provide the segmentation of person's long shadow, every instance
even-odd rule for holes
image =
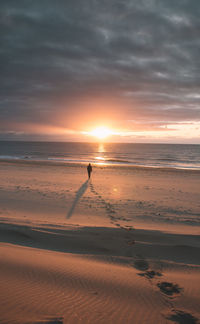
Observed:
[[[80,199],[83,195],[87,189],[88,187],[89,180],[86,180],[81,186],[78,191],[77,190],[76,196],[68,213],[67,216],[68,220],[71,217],[74,211],[74,210]]]

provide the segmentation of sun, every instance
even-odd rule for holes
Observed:
[[[112,131],[106,127],[102,126],[97,128],[96,128],[90,132],[90,135],[94,136],[100,139],[104,139],[112,134]]]
[[[81,133],[87,136],[90,136],[95,137],[100,140],[103,140],[110,136],[116,135],[120,134],[111,129],[105,126],[99,126],[89,131],[82,131]]]

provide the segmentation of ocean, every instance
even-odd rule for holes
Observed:
[[[48,161],[53,161],[69,163],[86,163],[116,165],[130,165],[150,167],[165,168],[191,169],[200,170],[200,145],[180,144],[159,144],[119,143],[87,143],[65,142],[42,142],[0,141],[0,159],[3,160],[27,160]]]

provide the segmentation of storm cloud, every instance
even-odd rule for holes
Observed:
[[[155,127],[166,126],[170,123],[191,122],[200,122],[200,62],[199,58],[200,48],[200,5],[199,0],[125,0],[78,0],[74,1],[34,0],[17,1],[1,0],[0,7],[0,134],[16,132],[25,132],[25,124],[65,126],[71,130],[72,120],[74,115],[80,118],[84,115],[84,109],[81,103],[88,98],[99,98],[106,97],[113,98],[124,104],[123,119],[131,127],[131,121],[136,124],[151,124]],[[74,109],[73,100],[79,100],[79,104]],[[59,115],[67,117],[63,120],[55,117]],[[116,115],[121,112],[116,109]]]

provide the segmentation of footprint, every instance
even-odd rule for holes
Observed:
[[[172,296],[176,294],[180,294],[181,290],[183,290],[183,288],[181,288],[177,285],[179,284],[175,284],[168,282],[160,282],[162,283],[158,283],[157,285],[160,289],[165,295]]]
[[[168,315],[167,319],[180,324],[196,324],[198,321],[198,319],[194,317],[194,316],[189,313],[184,312],[180,310],[173,310],[173,313],[169,315]]]
[[[153,279],[155,277],[161,277],[162,275],[162,273],[152,270],[147,270],[149,271],[146,271],[138,274],[141,276],[143,276],[149,279]]]

